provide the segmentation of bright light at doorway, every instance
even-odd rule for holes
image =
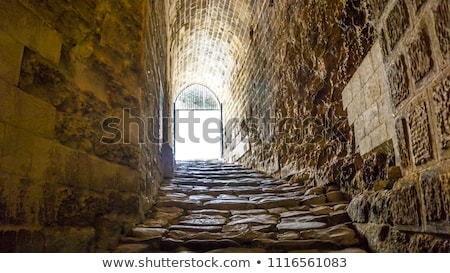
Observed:
[[[177,128],[175,131],[176,135],[175,150],[175,156],[176,160],[214,159],[219,159],[221,156],[221,140],[220,121],[221,115],[220,110],[207,110],[203,111],[179,110],[176,124]],[[189,119],[189,112],[191,112],[191,115]]]

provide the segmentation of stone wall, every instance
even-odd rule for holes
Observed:
[[[165,54],[164,3],[147,1],[45,1],[7,0],[0,3],[0,93],[0,251],[13,252],[75,252],[106,251],[115,247],[121,234],[126,232],[149,208],[160,180],[159,141],[150,145],[140,144],[138,140],[140,133],[133,125],[123,127],[122,138],[130,131],[130,144],[122,144],[120,137],[110,144],[100,141],[103,136],[110,137],[101,129],[107,117],[123,118],[123,108],[130,108],[134,117],[159,117],[159,107],[162,103],[161,90],[166,88]],[[159,118],[146,129],[150,132],[159,132]]]
[[[252,37],[251,45],[231,91],[231,100],[225,104],[226,122],[237,117],[240,122],[235,122],[225,130],[225,156],[229,160],[311,185],[337,184],[355,198],[349,210],[361,233],[366,236],[370,247],[375,251],[449,251],[449,197],[448,179],[450,167],[448,148],[449,40],[448,1],[385,0],[381,1],[360,1],[265,1],[249,32]]]
[[[356,136],[363,130],[359,151],[365,160],[362,169],[358,172],[353,185],[347,185],[347,189],[358,194],[349,211],[354,221],[359,222],[358,228],[368,239],[369,244],[374,250],[399,252],[410,251],[434,251],[449,252],[450,208],[448,180],[450,165],[448,150],[449,100],[450,56],[448,52],[449,43],[448,18],[450,4],[446,1],[390,1],[376,25],[381,47],[382,73],[376,77],[380,81],[386,82],[388,87],[379,98],[389,102],[389,112],[381,111],[378,103],[378,115],[373,115],[372,120],[381,120],[384,113],[390,114],[384,119],[387,133],[370,132],[355,120],[354,131]],[[349,123],[352,119],[352,103],[362,105],[362,101],[353,95],[353,102],[347,105]],[[348,85],[344,93],[356,92],[364,88]],[[371,74],[360,68],[361,74],[356,73],[350,81],[357,80],[358,76]],[[371,107],[366,104],[365,111],[371,111]],[[364,210],[358,203],[365,203]]]
[[[243,164],[286,177],[295,174],[310,183],[323,184],[342,180],[340,169],[345,165],[354,162],[352,137],[341,100],[341,93],[349,79],[370,49],[375,33],[367,3],[358,1],[264,1],[264,6],[254,2],[255,14],[260,16],[255,18],[248,32],[252,36],[251,45],[231,91],[232,97],[224,106],[225,122],[236,117],[241,121],[226,130],[226,157],[237,159]],[[251,142],[245,146],[240,142]]]

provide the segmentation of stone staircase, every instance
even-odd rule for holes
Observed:
[[[334,186],[318,187],[307,189],[302,185],[274,178],[239,166],[218,161],[178,161],[174,178],[163,182],[153,212],[146,221],[134,228],[130,234],[122,239],[115,252],[296,252],[366,252],[361,248],[362,241],[354,230],[346,211],[349,199]]]

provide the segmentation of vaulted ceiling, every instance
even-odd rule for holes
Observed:
[[[267,1],[253,0],[171,0],[169,4],[169,33],[171,86],[172,92],[178,93],[191,84],[201,84],[207,86],[220,98],[228,91],[239,69],[246,52],[250,45],[251,37],[250,33],[257,18],[257,13]]]

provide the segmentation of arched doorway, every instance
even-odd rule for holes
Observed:
[[[177,160],[208,159],[218,159],[222,157],[222,114],[220,102],[208,88],[202,85],[194,84],[184,89],[177,97],[174,104],[174,136],[175,158]]]

